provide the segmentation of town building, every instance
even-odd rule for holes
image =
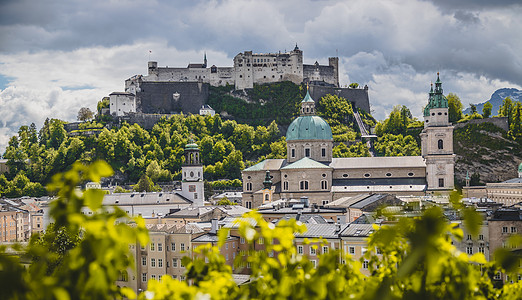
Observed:
[[[515,205],[522,202],[522,162],[518,167],[518,178],[514,178],[498,183],[486,183],[486,188],[487,198],[488,198],[498,203],[501,203],[507,206]]]
[[[422,156],[393,157],[332,158],[333,138],[331,128],[324,119],[316,115],[315,104],[308,91],[301,103],[300,116],[289,125],[286,135],[287,147],[287,159],[267,159],[242,171],[243,186],[242,205],[248,208],[257,208],[267,203],[281,199],[299,199],[306,196],[312,204],[321,206],[344,197],[354,196],[363,193],[387,193],[405,196],[420,196],[429,193],[438,193],[447,194],[454,189],[453,177],[454,171],[453,136],[453,126],[449,123],[447,99],[443,96],[442,83],[438,76],[435,89],[430,90],[428,104],[424,110],[425,125],[421,135]]]

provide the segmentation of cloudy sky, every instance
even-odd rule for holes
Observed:
[[[272,0],[173,1],[159,0],[1,0],[0,5],[0,154],[4,151],[8,140],[20,126],[33,122],[40,128],[46,117],[75,121],[79,108],[85,106],[94,110],[98,101],[113,91],[123,91],[125,79],[137,74],[145,74],[149,56],[161,66],[185,66],[190,62],[201,62],[205,50],[210,65],[231,66],[233,56],[242,51],[271,52],[292,50],[296,42],[303,51],[305,63],[327,64],[329,56],[339,55],[341,85],[357,82],[370,87],[370,100],[375,118],[383,119],[395,104],[407,105],[420,118],[422,106],[426,103],[430,82],[436,80],[436,72],[440,71],[445,93],[457,93],[465,105],[486,101],[496,89],[506,87],[520,88],[522,83],[522,7],[517,0],[432,0],[353,0],[348,1]]]

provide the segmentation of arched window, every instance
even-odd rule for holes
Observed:
[[[251,184],[250,182],[246,184],[246,187],[247,191],[251,191],[252,189],[252,182]]]
[[[308,190],[308,181],[300,181],[300,190]]]
[[[321,189],[325,190],[328,189],[328,181],[324,180],[322,180],[321,183]]]
[[[444,140],[440,139],[438,141],[438,149],[443,149],[443,141]]]
[[[265,201],[269,201],[269,194],[265,194]]]
[[[286,181],[284,182],[283,183],[283,190],[288,190],[288,182]]]

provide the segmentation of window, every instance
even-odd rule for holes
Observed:
[[[470,255],[473,254],[473,248],[472,246],[468,246],[467,248],[466,246],[466,253]]]
[[[155,258],[151,258],[151,267],[156,267],[156,262]]]
[[[147,280],[147,273],[142,273],[142,282],[146,282]]]
[[[444,178],[439,178],[439,187],[444,187]]]
[[[300,190],[308,190],[308,186],[309,187],[308,181],[300,181]]]
[[[444,140],[440,139],[438,141],[438,149],[441,150],[443,149],[443,141]]]
[[[364,260],[363,264],[363,268],[366,269],[368,269],[369,265],[369,262],[366,260]]]
[[[247,201],[245,204],[245,207],[249,209],[252,209],[252,202],[251,201]]]
[[[317,264],[316,261],[317,260],[310,260],[310,262],[311,262],[313,267],[315,268]]]
[[[182,243],[180,245],[180,251],[185,251],[185,245],[186,244]]]
[[[321,189],[325,190],[328,189],[328,182],[326,180],[322,180],[321,183]]]
[[[241,237],[240,239],[240,243],[243,244],[245,244],[245,238]]]
[[[269,201],[270,199],[269,198],[269,194],[265,194],[265,201]]]
[[[258,241],[259,244],[264,244],[264,238],[262,237],[260,237]]]
[[[478,248],[478,252],[485,254],[483,253],[485,253],[485,250],[484,243],[480,243]]]
[[[122,271],[121,273],[120,271],[120,275],[118,279],[120,281],[122,281],[127,282],[128,280],[128,273],[126,271]]]
[[[163,248],[162,243],[158,243],[158,251],[163,251]]]
[[[467,236],[467,240],[471,240],[472,238],[472,237],[469,233]]]
[[[153,243],[151,243],[150,247],[150,251],[154,251],[155,249],[155,244]]]
[[[180,267],[183,268],[185,267],[182,260],[180,260]]]
[[[484,235],[480,234],[479,236],[479,240],[484,240]]]
[[[157,280],[156,279],[156,275],[151,275],[151,279]]]
[[[322,253],[324,254],[328,253],[328,249],[329,251],[328,246],[323,246],[323,250]]]
[[[501,273],[499,272],[497,272],[494,277],[495,280],[500,280],[501,278]]]
[[[288,182],[286,181],[284,182],[283,183],[283,190],[288,190]]]
[[[228,250],[229,246],[228,248],[228,244],[229,243],[225,244],[225,249]]]
[[[326,157],[326,148],[322,148],[321,151],[321,155],[322,157]]]
[[[305,157],[310,157],[310,148],[305,148]]]
[[[171,251],[174,251],[172,252],[176,251],[176,244],[175,243],[171,243]]]
[[[368,173],[367,173],[363,175],[365,176],[364,177],[368,178],[368,177],[372,176]]]
[[[247,191],[251,191],[252,189],[252,183],[250,182],[249,181],[246,185],[246,189]]]
[[[161,268],[163,267],[163,259],[158,259],[158,267]]]
[[[300,245],[298,246],[297,247],[297,253],[302,255],[303,253],[303,247],[304,246]]]
[[[316,248],[312,246],[310,246],[310,255],[316,255]]]
[[[503,227],[502,229],[502,233],[508,233],[508,227]]]
[[[295,149],[291,149],[291,157],[294,158],[295,156]]]
[[[147,259],[144,255],[142,258],[142,266],[146,266],[146,263]]]
[[[172,266],[173,268],[177,268],[178,266],[178,260],[177,258],[173,258],[172,261]]]
[[[355,254],[355,247],[349,247],[349,253],[351,254]]]
[[[517,228],[515,227],[511,227],[511,233],[516,233],[517,232]]]

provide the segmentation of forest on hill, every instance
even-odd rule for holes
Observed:
[[[12,197],[29,196],[41,196],[47,194],[44,186],[49,183],[53,175],[69,169],[76,160],[87,163],[101,159],[107,161],[115,171],[115,175],[109,179],[113,184],[138,183],[135,189],[150,191],[157,189],[156,183],[181,179],[184,146],[192,139],[199,145],[206,180],[212,181],[227,179],[236,187],[241,176],[241,170],[266,158],[286,158],[286,141],[280,125],[287,125],[298,115],[300,102],[306,92],[305,87],[289,83],[279,83],[257,86],[249,92],[248,101],[236,97],[229,87],[215,88],[209,101],[218,112],[225,112],[236,120],[225,119],[220,116],[178,115],[162,119],[149,131],[136,124],[113,124],[110,130],[104,125],[111,120],[99,113],[94,120],[80,125],[80,129],[73,136],[65,130],[63,120],[48,119],[39,131],[34,124],[20,127],[18,134],[12,137],[3,156],[7,161],[10,172],[0,175],[0,196]],[[522,159],[521,155],[522,133],[520,122],[522,111],[520,102],[514,102],[507,97],[498,114],[509,118],[509,132],[484,125],[460,128],[455,131],[457,162],[456,169],[460,175],[466,167],[458,166],[469,163],[474,168],[472,174],[484,170],[491,172],[492,168],[484,168],[479,164],[487,162],[473,158],[474,152],[469,149],[480,142],[481,149],[490,155],[489,164],[495,166],[494,162],[510,160],[514,163]],[[374,144],[374,154],[378,156],[405,156],[420,155],[420,142],[419,135],[424,123],[411,116],[410,110],[404,106],[396,106],[385,120],[378,122],[369,114],[359,110],[364,123],[374,128],[378,137]],[[354,109],[347,99],[328,95],[316,101],[317,111],[331,126],[335,144],[333,151],[334,157],[370,156],[370,152],[366,144],[360,141],[360,134],[354,123]],[[450,106],[450,120],[454,123],[491,116],[491,111],[463,115],[461,102],[456,95],[450,94],[448,98]],[[487,152],[500,144],[505,155],[496,157],[494,152]],[[482,138],[482,135],[502,137],[503,144],[490,139]],[[86,134],[92,128],[99,130],[98,135]],[[99,110],[106,104],[101,100],[98,106]],[[249,124],[235,121],[248,120]]]

